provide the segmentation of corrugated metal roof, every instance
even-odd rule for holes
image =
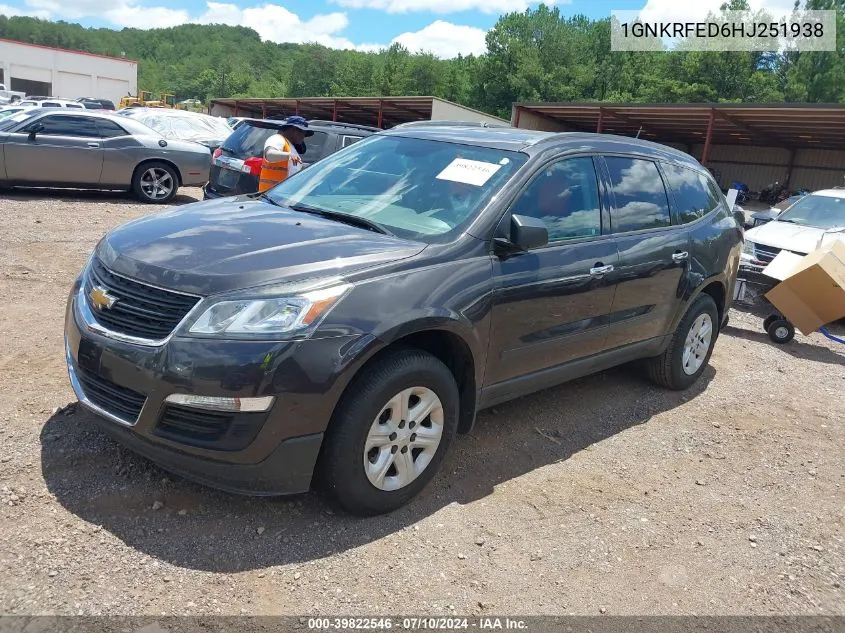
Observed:
[[[226,106],[236,112],[235,116],[252,116],[260,118],[298,114],[310,119],[320,119],[388,127],[402,123],[431,119],[434,101],[438,101],[472,112],[479,112],[470,108],[431,96],[397,96],[393,97],[336,97],[286,98],[224,98],[211,100],[212,109],[216,105]],[[486,118],[496,118],[483,113]]]
[[[845,149],[845,104],[626,104],[592,103],[518,103],[513,106],[513,122],[518,127],[521,113],[529,113],[555,122],[570,130],[592,132],[601,131],[630,136],[638,135],[649,140],[683,142],[703,142],[710,127],[712,143],[727,145]]]

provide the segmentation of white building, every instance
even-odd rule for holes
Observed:
[[[73,99],[84,97],[108,99],[117,104],[121,96],[137,95],[137,62],[131,60],[0,39],[0,83],[4,83],[9,90],[24,92],[28,95]]]

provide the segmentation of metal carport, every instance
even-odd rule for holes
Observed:
[[[211,101],[210,114],[222,116],[239,116],[265,118],[272,116],[300,115],[310,119],[318,119],[368,125],[384,128],[408,122],[424,120],[450,120],[480,121],[508,125],[506,121],[479,111],[435,97],[427,96],[397,96],[393,97],[336,97],[292,98],[237,98],[215,99]]]
[[[753,189],[760,189],[777,179],[788,187],[814,189],[845,185],[845,104],[639,104],[559,103],[516,103],[512,111],[512,124],[517,127],[555,131],[583,131],[633,136],[674,146],[689,153],[713,170],[725,188],[733,180],[743,181]]]

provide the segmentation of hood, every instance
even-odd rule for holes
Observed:
[[[772,207],[772,208],[755,212],[752,214],[752,218],[759,219],[773,220],[779,216],[782,212],[782,210]]]
[[[110,232],[98,246],[97,255],[107,267],[126,276],[166,288],[194,294],[209,295],[278,282],[295,282],[322,277],[341,277],[353,272],[413,256],[425,249],[425,244],[401,239],[245,197],[233,197],[196,203],[137,219]]]
[[[761,226],[752,229],[746,232],[745,237],[747,241],[803,254],[810,253],[816,249],[823,234],[823,229],[773,220]]]

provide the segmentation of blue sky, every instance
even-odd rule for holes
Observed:
[[[520,11],[537,4],[526,0],[161,0],[0,0],[0,14],[33,16],[56,20],[60,19],[90,26],[153,28],[170,26],[190,22],[242,25],[254,28],[264,39],[279,42],[318,42],[330,47],[376,50],[397,41],[413,50],[428,50],[444,58],[484,51],[484,36],[503,12]],[[607,0],[549,0],[546,4],[556,4],[565,15],[584,14],[591,17],[609,17],[611,10],[642,10],[646,13],[687,19],[704,15],[708,9],[716,10],[724,0]],[[791,5],[793,0],[751,0],[751,7]]]

